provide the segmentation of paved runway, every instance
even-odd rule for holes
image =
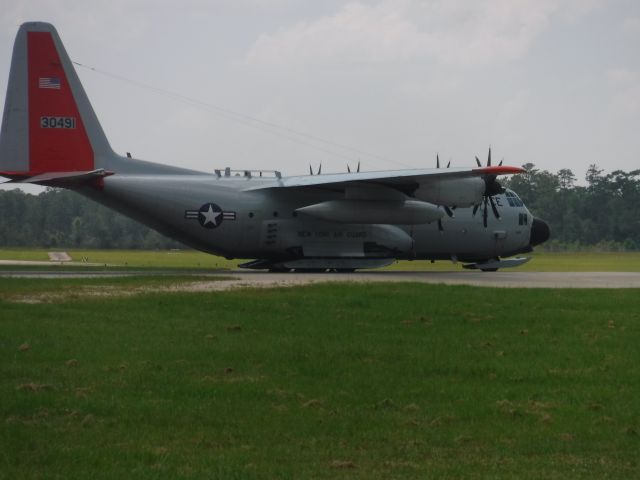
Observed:
[[[437,272],[404,272],[379,271],[348,274],[279,274],[252,272],[242,272],[238,275],[243,281],[258,282],[285,280],[303,283],[322,281],[386,282],[417,282],[435,284],[462,285],[469,285],[491,287],[534,288],[640,288],[640,272],[522,272],[514,271],[492,272],[463,271]]]
[[[290,286],[323,282],[417,282],[434,284],[465,285],[511,288],[640,288],[640,272],[524,272],[515,270],[494,272],[462,271],[437,272],[385,271],[358,272],[349,274],[335,273],[271,273],[256,271],[237,270],[224,272],[194,271],[185,272],[173,270],[161,271],[130,271],[105,270],[67,271],[47,269],[35,271],[20,270],[10,271],[0,271],[0,277],[45,278],[91,278],[125,276],[160,276],[167,275],[221,276],[234,278],[225,281],[212,283],[218,283],[218,287],[213,289],[241,287],[251,287]]]

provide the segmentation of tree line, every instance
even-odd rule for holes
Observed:
[[[0,192],[0,246],[8,246],[56,248],[135,249],[156,249],[185,248],[179,243],[165,237],[150,229],[76,193],[61,189],[49,188],[38,195],[29,194],[17,189]]]
[[[640,169],[629,172],[618,170],[607,174],[595,165],[591,165],[586,174],[586,185],[577,185],[577,179],[570,169],[562,169],[555,173],[538,169],[532,164],[526,164],[524,173],[500,181],[516,192],[534,215],[548,222],[552,232],[551,240],[542,248],[561,250],[565,249],[640,250]],[[17,246],[55,248],[154,249],[183,248],[182,244],[162,236],[138,223],[73,192],[51,188],[37,195],[28,194],[18,190],[0,191],[0,246]]]
[[[525,174],[515,175],[502,183],[511,188],[519,195],[533,215],[547,221],[551,228],[551,240],[543,247],[552,250],[569,250],[596,249],[608,251],[640,250],[640,169],[628,172],[617,170],[607,174],[596,165],[590,165],[585,176],[586,185],[576,185],[577,178],[570,169],[561,169],[555,174],[545,170],[539,170],[532,164],[525,164]]]

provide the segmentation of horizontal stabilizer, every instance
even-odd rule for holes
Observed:
[[[18,177],[14,172],[0,172],[0,176],[5,176],[12,178],[11,182],[16,183],[31,183],[46,186],[71,188],[86,184],[113,174],[113,172],[105,171],[103,168],[90,171],[52,172],[40,174],[33,176],[22,175]]]

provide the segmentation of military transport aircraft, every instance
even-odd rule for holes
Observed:
[[[513,191],[503,188],[497,180],[498,175],[521,173],[522,168],[491,164],[491,151],[484,167],[477,158],[474,168],[437,168],[307,175],[285,177],[279,172],[222,169],[207,173],[119,156],[111,148],[55,28],[48,23],[32,22],[20,26],[15,42],[0,137],[0,175],[14,181],[72,189],[193,248],[226,257],[256,259],[240,266],[277,271],[348,271],[385,266],[398,259],[467,261],[465,267],[491,271],[524,263],[528,258],[503,259],[528,251],[550,237],[547,223],[533,217]]]

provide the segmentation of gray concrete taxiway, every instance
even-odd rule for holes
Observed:
[[[230,287],[247,287],[292,286],[323,282],[416,282],[420,283],[511,288],[640,288],[640,272],[537,272],[507,271],[491,272],[467,271],[439,271],[435,272],[423,271],[418,272],[408,271],[376,271],[349,273],[272,273],[257,271],[237,270],[220,272],[200,271],[191,271],[187,272],[171,270],[163,271],[99,270],[89,269],[80,271],[49,269],[38,270],[8,270],[0,271],[0,277],[45,278],[104,278],[122,276],[177,275],[212,276],[223,276],[230,279],[223,281]]]

